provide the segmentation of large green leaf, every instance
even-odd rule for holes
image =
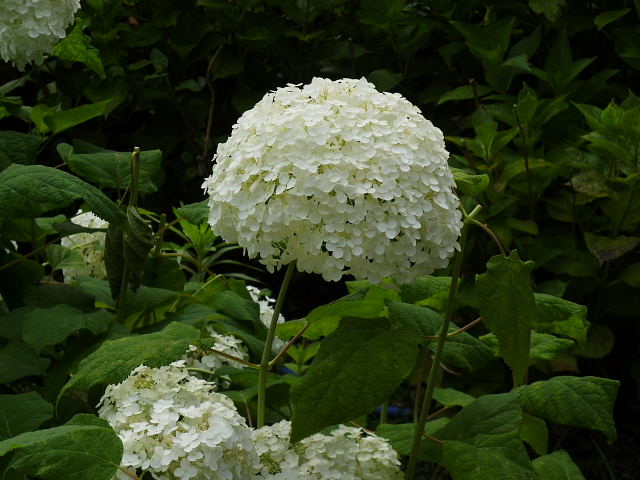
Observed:
[[[83,22],[78,22],[66,37],[56,44],[53,54],[60,59],[75,62],[81,62],[93,70],[102,79],[106,78],[104,68],[99,54],[99,50],[91,46],[90,37],[86,35],[82,32]]]
[[[401,285],[401,298],[403,302],[410,303],[414,303],[433,308],[438,311],[444,311],[448,297],[448,294],[451,282],[451,277],[437,277],[428,275],[419,277],[410,284]]]
[[[50,109],[43,115],[42,120],[47,128],[43,132],[50,130],[54,135],[99,116],[106,115],[111,108],[113,101],[110,99],[95,103],[82,105],[66,110],[57,111]]]
[[[406,456],[410,455],[414,434],[414,423],[394,424],[383,424],[378,425],[376,430],[376,434],[388,440],[392,447],[399,455]],[[419,454],[419,459],[427,461],[435,461],[439,456],[439,449],[433,440],[427,439],[423,439]],[[425,426],[425,434],[432,435],[444,426],[450,420],[445,417],[427,422]]]
[[[535,303],[529,276],[533,266],[533,261],[521,262],[516,250],[508,257],[500,255],[492,257],[487,264],[487,272],[476,277],[477,297],[480,302],[480,310],[484,324],[497,336],[499,349],[505,361],[512,368],[514,384],[521,385],[526,377],[529,364],[529,356],[531,329],[535,320]]]
[[[12,342],[0,349],[0,383],[9,383],[28,376],[37,375],[42,375],[50,363],[49,359],[38,357],[31,349],[21,342]]]
[[[115,203],[106,197],[101,191],[70,174],[60,170],[40,165],[25,166],[15,164],[0,173],[0,203],[3,207],[0,211],[0,217],[20,217],[35,218],[51,210],[62,208],[68,205],[75,200],[83,199],[94,213],[110,223],[125,226],[126,219]]]
[[[60,397],[69,389],[85,391],[98,384],[115,384],[120,382],[128,376],[132,370],[142,364],[151,367],[157,367],[165,365],[180,358],[186,351],[189,345],[195,342],[200,336],[199,331],[192,327],[178,322],[172,322],[159,332],[116,339],[106,341],[95,351],[80,362],[77,371],[60,392]]]
[[[521,440],[511,434],[503,434],[499,436],[478,437],[472,444],[460,441],[444,441],[443,450],[442,465],[446,467],[454,480],[485,480],[490,479],[531,480],[535,478],[533,469],[525,447]]]
[[[0,171],[6,168],[13,163],[28,165],[35,163],[38,150],[42,140],[40,136],[11,131],[0,131]]]
[[[27,393],[17,394],[0,395],[0,440],[3,440],[36,429],[45,421],[49,419],[53,416],[53,406],[47,402],[36,392],[32,391]]]
[[[291,400],[293,408],[291,441],[295,442],[330,425],[346,422],[367,413],[388,398],[413,368],[417,354],[416,336],[413,329],[404,327],[393,330],[387,318],[345,318],[331,335],[325,339],[311,366],[303,378],[291,388]]]
[[[587,313],[587,307],[563,299],[552,295],[538,293],[534,293],[536,315],[533,327],[536,331],[554,334],[572,339],[583,345],[586,341],[589,327],[589,323],[586,319]]]
[[[553,335],[540,333],[532,331],[531,341],[529,355],[530,360],[534,362],[537,360],[552,360],[562,353],[570,349],[574,346],[574,341],[557,337]],[[486,334],[479,338],[485,343],[498,351],[498,344],[495,335],[491,334]]]
[[[616,430],[612,415],[615,399],[620,382],[604,378],[589,376],[584,377],[558,376],[545,381],[541,381],[522,387],[518,390],[519,400],[524,410],[534,415],[555,423],[592,429],[602,431],[612,443],[616,437]]]
[[[111,151],[79,154],[74,152],[71,145],[61,143],[57,148],[59,154],[72,171],[86,180],[96,184],[101,187],[117,189],[124,191],[127,187],[131,179],[131,153]],[[140,152],[139,192],[145,194],[157,191],[157,187],[153,182],[153,177],[160,170],[163,153],[159,150],[149,150]]]
[[[123,451],[122,442],[107,422],[92,415],[81,414],[75,416],[65,425],[44,430],[24,433],[12,438],[0,442],[0,457],[14,451],[14,453],[8,467],[25,475],[36,476],[44,480],[112,480],[119,465]]]
[[[586,480],[578,467],[572,460],[568,453],[563,450],[559,450],[550,454],[539,457],[532,462],[533,467],[538,476],[538,480]]]
[[[91,313],[87,313],[67,305],[61,304],[47,309],[37,308],[26,315],[23,326],[23,341],[36,352],[40,352],[45,346],[54,345],[61,342],[78,330],[85,329],[96,335],[106,332],[113,320],[113,315],[104,310]]]
[[[620,235],[615,238],[595,235],[585,232],[584,236],[586,244],[589,249],[596,257],[601,265],[605,262],[615,259],[634,249],[640,242],[640,237]]]

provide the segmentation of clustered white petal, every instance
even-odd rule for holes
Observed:
[[[155,479],[162,480],[188,479],[205,480],[243,480],[251,478],[259,467],[258,456],[251,438],[251,431],[236,410],[232,401],[227,396],[213,391],[214,385],[201,379],[189,375],[182,362],[175,362],[169,366],[154,368],[143,366],[136,368],[127,379],[117,385],[109,385],[101,401],[99,416],[106,419],[122,440],[124,448],[122,466],[132,470],[140,469],[148,471]]]
[[[239,362],[228,359],[213,352],[215,350],[243,360],[248,360],[249,356],[246,348],[240,339],[230,334],[221,334],[217,332],[208,324],[206,328],[209,335],[213,341],[213,345],[209,349],[205,350],[194,345],[190,345],[183,358],[186,367],[215,371],[224,366],[230,366],[236,368],[243,368],[243,364]],[[223,381],[219,386],[226,385]]]
[[[45,56],[53,51],[55,45],[58,41],[66,36],[66,29],[73,22],[75,13],[80,7],[80,0],[1,0],[0,5],[0,56],[4,61],[13,63],[19,70],[23,70],[26,64],[33,62],[41,65]]]
[[[335,81],[315,77],[311,83],[301,87],[290,85],[269,93],[239,119],[227,141],[217,146],[212,174],[203,184],[210,197],[209,223],[217,234],[244,247],[250,257],[257,257],[271,271],[295,260],[300,271],[321,273],[326,280],[338,280],[346,273],[375,283],[387,275],[402,283],[447,265],[448,259],[459,246],[457,240],[462,226],[458,200],[452,190],[455,184],[450,170],[442,132],[422,116],[419,109],[397,93],[380,93],[365,79],[344,79]]]
[[[85,265],[84,268],[63,269],[63,274],[66,282],[70,281],[81,275],[88,275],[100,279],[105,279],[107,275],[104,260],[104,249],[106,236],[106,232],[96,232],[92,233],[78,233],[61,238],[61,245],[73,249],[79,250],[83,257]],[[107,229],[108,223],[91,212],[79,213],[70,220],[77,224],[89,228],[96,228]]]
[[[363,429],[341,425],[328,435],[318,433],[304,439],[293,445],[289,443],[291,427],[290,421],[282,421],[273,425],[264,427],[253,431],[252,437],[261,461],[262,467],[259,478],[271,480],[399,480],[403,478],[397,453],[391,447],[386,440],[378,436],[366,434]]]
[[[275,299],[265,295],[261,295],[261,291],[257,287],[251,286],[247,286],[247,290],[254,301],[259,304],[260,312],[260,318],[261,322],[265,327],[269,328],[273,316]],[[277,337],[274,337],[272,347],[273,352],[280,352],[287,343]],[[285,319],[283,315],[279,314],[277,322],[279,324],[284,323]]]

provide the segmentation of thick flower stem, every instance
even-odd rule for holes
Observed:
[[[460,250],[456,255],[451,283],[445,316],[439,333],[429,375],[427,381],[426,389],[418,421],[415,426],[413,441],[405,478],[408,480],[414,479],[421,442],[431,406],[436,380],[440,372],[440,363],[445,342],[448,336],[449,325],[451,320],[461,272],[464,253],[465,243],[468,226],[468,221],[481,209],[477,206],[467,217],[461,231],[460,242]]]
[[[258,394],[257,417],[257,427],[259,428],[265,425],[266,399],[266,382],[270,367],[269,363],[271,355],[272,346],[278,319],[282,308],[287,290],[296,267],[296,262],[294,261],[288,264],[286,273],[277,298],[267,336],[259,369]]]

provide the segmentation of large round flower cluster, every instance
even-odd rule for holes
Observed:
[[[227,396],[212,391],[213,384],[189,375],[181,362],[175,362],[169,366],[157,368],[137,367],[123,383],[108,386],[101,400],[99,415],[109,423],[122,440],[124,448],[122,467],[147,470],[157,480],[191,479],[202,480],[244,480],[251,477],[259,467],[259,460],[251,438],[251,431],[236,410],[233,403]]]
[[[4,61],[13,63],[19,70],[23,70],[26,64],[33,62],[41,65],[45,56],[53,51],[55,45],[58,41],[66,36],[66,29],[73,22],[75,13],[80,7],[80,0],[1,0],[0,5],[0,56]]]
[[[388,275],[403,283],[447,265],[448,259],[459,246],[457,240],[462,226],[458,200],[452,190],[455,184],[449,167],[442,132],[422,116],[419,109],[397,93],[380,93],[365,79],[345,79],[334,81],[315,77],[311,83],[301,87],[290,85],[270,93],[240,117],[228,140],[218,146],[212,175],[203,184],[210,197],[210,223],[214,231],[228,241],[237,242],[272,271],[295,260],[300,271],[321,273],[326,280],[339,280],[344,273],[374,282]]]
[[[88,275],[100,279],[105,279],[107,275],[104,260],[104,252],[106,232],[94,232],[92,233],[78,233],[61,238],[61,244],[68,248],[79,250],[84,260],[84,267],[63,269],[63,274],[66,282],[74,279],[80,275]],[[105,229],[108,227],[108,223],[91,212],[87,212],[79,213],[71,219],[75,223],[86,228]]]
[[[258,478],[269,480],[399,480],[403,478],[397,453],[391,447],[386,440],[374,435],[367,434],[360,428],[340,426],[327,435],[318,433],[304,439],[294,445],[289,443],[291,427],[290,421],[282,421],[273,425],[263,427],[253,431],[252,437],[261,460],[262,468]]]

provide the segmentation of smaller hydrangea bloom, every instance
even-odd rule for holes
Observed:
[[[65,38],[67,28],[74,22],[74,14],[80,7],[80,0],[1,0],[0,5],[0,57],[7,62],[11,62],[18,70],[23,70],[28,63],[42,64],[46,55],[51,53],[59,40]]]
[[[250,257],[257,257],[271,271],[296,260],[298,270],[322,274],[326,280],[339,280],[345,273],[375,283],[389,275],[402,284],[447,265],[448,260],[459,247],[458,240],[462,224],[458,198],[453,192],[454,183],[442,132],[423,116],[418,108],[397,93],[382,93],[364,79],[331,80],[315,77],[311,83],[303,86],[289,85],[271,92],[241,116],[227,141],[218,145],[212,175],[202,184],[209,195],[209,223],[218,235],[245,248]]]
[[[273,317],[274,307],[276,300],[268,296],[260,294],[260,289],[253,286],[247,286],[247,290],[254,301],[259,304],[260,312],[260,319],[262,324],[267,328],[269,328]],[[272,351],[276,353],[280,352],[287,343],[277,337],[274,337],[272,345]],[[279,324],[284,323],[286,318],[280,313],[277,322]]]
[[[80,251],[84,260],[85,268],[62,269],[65,282],[71,281],[81,275],[86,275],[101,279],[107,279],[106,269],[104,261],[104,252],[106,232],[96,232],[92,233],[78,233],[61,238],[61,245],[71,249],[76,249]],[[72,222],[84,227],[100,229],[104,229],[108,228],[108,223],[91,212],[86,212],[82,213],[79,211],[77,215],[71,219]]]
[[[293,445],[289,444],[291,425],[289,421],[284,420],[273,425],[254,430],[252,435],[262,466],[258,478],[271,480],[402,480],[399,457],[386,440],[378,436],[365,433],[363,429],[341,425],[328,435],[318,433],[308,437]]]
[[[146,470],[157,480],[243,480],[252,478],[259,465],[259,459],[251,438],[251,431],[236,410],[234,404],[227,396],[213,391],[214,384],[188,374],[183,362],[179,361],[165,367],[151,368],[142,365],[135,369],[128,378],[118,385],[109,385],[99,404],[99,416],[108,422],[123,442],[124,451],[121,463],[123,467],[133,470]]]

